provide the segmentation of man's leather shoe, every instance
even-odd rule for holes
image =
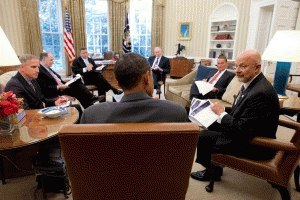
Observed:
[[[94,104],[96,102],[101,102],[107,97],[104,95],[100,95],[102,96],[93,96],[91,99],[91,104]]]
[[[210,174],[205,170],[201,171],[193,172],[191,174],[191,177],[197,180],[202,181],[210,181]],[[214,180],[217,182],[221,181],[221,174],[219,172],[215,172],[215,175]]]
[[[114,94],[119,95],[123,93],[123,91],[118,89],[114,89],[112,90]]]

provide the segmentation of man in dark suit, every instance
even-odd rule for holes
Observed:
[[[155,56],[153,56],[149,57],[148,61],[149,61],[152,71],[154,83],[154,89],[156,89],[156,93],[158,94],[162,93],[161,92],[160,86],[158,82],[166,79],[166,74],[169,74],[170,72],[170,62],[168,58],[162,55],[163,54],[161,49],[160,47],[156,47],[154,50]]]
[[[258,136],[271,138],[275,138],[278,123],[279,113],[279,102],[278,97],[273,87],[261,72],[261,58],[259,53],[253,50],[249,50],[241,53],[236,60],[236,75],[239,81],[243,82],[241,89],[229,113],[225,112],[224,106],[217,102],[211,106],[211,110],[219,116],[219,119],[206,130],[201,131],[197,148],[197,155],[196,162],[207,168],[213,167],[216,169],[215,178],[219,182],[222,174],[222,168],[211,165],[211,153],[222,153],[246,157],[252,159],[270,159],[275,156],[275,152],[264,148],[252,145],[249,143],[254,137]],[[201,181],[209,181],[210,173],[206,170],[191,173],[191,177]]]
[[[188,122],[187,114],[185,109],[179,105],[173,102],[165,100],[159,100],[152,98],[153,90],[153,78],[149,63],[145,57],[135,53],[127,53],[120,57],[115,66],[115,76],[120,86],[124,91],[124,95],[120,102],[107,102],[94,105],[86,109],[84,112],[80,123],[84,124],[99,123],[107,123],[144,122]]]
[[[65,104],[67,100],[65,97],[60,97],[55,100],[51,99],[45,98],[42,93],[39,85],[35,79],[38,77],[39,69],[39,62],[38,58],[32,55],[25,55],[20,57],[21,65],[18,73],[13,77],[8,82],[5,87],[5,91],[11,91],[15,94],[17,98],[23,98],[23,103],[24,103],[23,107],[25,110],[32,109],[40,109],[45,107],[57,105],[58,106]]]
[[[65,83],[57,73],[50,68],[54,62],[53,54],[46,52],[40,54],[40,69],[39,74],[37,80],[41,88],[43,95],[47,98],[56,98],[62,95],[68,95],[76,98],[81,104],[85,108],[91,105],[97,101],[102,101],[105,97],[104,95],[99,97],[95,96],[82,84],[81,80],[78,80],[70,85],[66,85]]]
[[[204,81],[208,82],[214,85],[214,87],[212,91],[204,95],[200,94],[197,87],[195,83],[196,79],[193,83],[191,87],[190,94],[190,99],[196,98],[201,99],[221,99],[226,90],[227,87],[233,78],[234,78],[235,74],[226,70],[227,68],[227,58],[222,55],[218,57],[217,62],[217,66],[218,70],[217,72],[213,71],[212,72],[208,74],[207,78],[202,81]]]
[[[88,57],[88,53],[86,48],[82,48],[80,52],[81,56],[77,58],[73,61],[72,68],[74,74],[81,74],[83,78],[85,84],[90,85],[96,85],[98,89],[98,95],[104,95],[107,91],[111,90],[116,94],[120,94],[123,92],[122,91],[115,88],[110,84],[108,82],[102,75],[100,72],[94,71],[97,67],[95,63],[92,59]]]

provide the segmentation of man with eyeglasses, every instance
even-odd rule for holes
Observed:
[[[279,116],[279,104],[278,97],[273,87],[261,72],[261,56],[256,50],[248,50],[243,52],[237,57],[236,62],[237,66],[235,70],[238,80],[243,83],[240,91],[230,111],[226,112],[224,106],[220,103],[215,103],[211,106],[211,110],[219,116],[219,119],[206,130],[201,131],[197,148],[197,155],[196,162],[202,165],[206,168],[215,168],[215,180],[220,182],[223,169],[219,166],[215,166],[211,164],[211,154],[218,153],[230,154],[236,156],[240,156],[258,160],[261,159],[270,159],[276,155],[274,151],[257,146],[251,145],[250,142],[254,137],[258,136],[270,138],[276,138],[276,133]],[[202,171],[192,172],[191,177],[201,181],[210,181],[210,175],[207,169]]]

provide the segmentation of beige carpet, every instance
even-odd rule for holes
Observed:
[[[205,190],[205,186],[209,183],[190,179],[189,186],[186,197],[187,200],[246,200],[280,200],[281,198],[279,192],[271,187],[267,182],[262,180],[236,171],[225,167],[221,182],[216,182],[214,192],[208,194]],[[7,184],[3,185],[0,182],[0,200],[30,200],[34,199],[36,185],[35,176],[30,176],[14,179],[8,179]],[[292,134],[290,129],[278,128],[277,138],[287,141],[289,141]],[[300,199],[300,194],[295,190],[294,179],[292,178],[290,186],[291,198],[292,200],[296,200]],[[49,200],[60,200],[65,199],[63,194],[48,193],[47,196]],[[192,171],[202,170],[201,165],[194,163]],[[111,102],[111,97],[112,93],[108,93],[107,100]],[[36,193],[37,199],[41,199],[41,193]],[[72,199],[72,197],[68,199]]]

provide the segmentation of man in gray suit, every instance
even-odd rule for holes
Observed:
[[[117,62],[115,68],[115,75],[120,87],[124,90],[124,95],[120,102],[108,102],[94,105],[86,109],[83,114],[81,120],[81,124],[102,123],[115,123],[138,122],[188,122],[186,110],[172,101],[152,99],[153,89],[153,78],[149,63],[145,57],[135,53],[126,53]]]
[[[276,138],[276,133],[279,116],[279,102],[278,97],[273,87],[261,72],[261,58],[259,53],[253,50],[249,50],[241,53],[236,60],[236,75],[239,81],[244,83],[230,111],[225,112],[224,106],[217,102],[211,106],[211,110],[219,116],[219,120],[206,130],[201,131],[197,147],[197,155],[196,162],[207,168],[216,167],[215,180],[219,181],[222,174],[222,168],[211,165],[211,153],[222,153],[245,157],[252,159],[270,159],[275,155],[274,151],[262,147],[251,145],[250,142],[256,136],[271,138]],[[191,177],[201,181],[209,181],[210,175],[206,169],[202,171],[192,172]]]

